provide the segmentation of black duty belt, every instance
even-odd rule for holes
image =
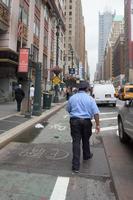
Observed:
[[[90,121],[92,119],[88,118],[84,118],[74,117],[69,118],[72,120],[89,120]]]

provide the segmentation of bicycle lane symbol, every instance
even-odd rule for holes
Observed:
[[[69,155],[69,153],[63,150],[61,150],[57,148],[54,148],[49,151],[46,151],[45,154],[45,158],[49,160],[59,160],[67,158]]]

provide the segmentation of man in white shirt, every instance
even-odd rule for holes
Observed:
[[[30,90],[30,97],[31,103],[33,106],[34,94],[34,89],[35,91],[34,85],[31,85]]]

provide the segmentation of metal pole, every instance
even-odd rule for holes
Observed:
[[[31,118],[31,109],[30,96],[30,89],[31,75],[32,68],[31,64],[31,60],[29,58],[29,65],[28,78],[28,94],[27,99],[28,97],[27,104],[27,112],[25,114],[26,119],[27,118]]]
[[[58,67],[59,53],[59,20],[56,27],[57,31],[56,32],[56,67]],[[57,83],[54,87],[55,93],[53,101],[54,103],[58,103],[59,102],[58,89],[58,85]]]
[[[57,27],[56,36],[56,66],[58,66],[59,54],[59,25],[57,23],[56,29]]]
[[[36,63],[36,68],[35,83],[35,90],[34,97],[33,110],[32,114],[36,116],[37,116],[41,115],[42,112],[41,107],[41,66],[42,66],[40,62]]]
[[[71,51],[72,57],[72,69],[73,67],[73,50]]]

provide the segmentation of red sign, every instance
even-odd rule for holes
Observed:
[[[19,61],[18,72],[23,72],[24,73],[28,72],[29,57],[29,49],[27,48],[21,48],[20,50],[19,57]]]

